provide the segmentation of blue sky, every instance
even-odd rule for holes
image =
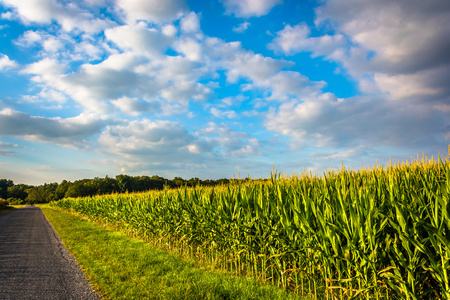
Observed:
[[[261,0],[222,0],[212,1],[166,0],[0,0],[0,178],[12,179],[16,183],[39,184],[122,174],[209,179],[237,177],[269,177],[273,167],[284,174],[300,173],[305,169],[319,174],[327,168],[343,165],[356,169],[387,163],[389,158],[410,160],[423,152],[428,155],[446,154],[450,138],[449,122],[450,100],[450,2],[446,0],[412,1],[407,0],[387,1],[332,0],[327,1]]]

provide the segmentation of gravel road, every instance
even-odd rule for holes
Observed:
[[[39,207],[28,206],[0,215],[0,299],[100,299],[92,289],[73,257],[67,250],[52,227],[47,220]]]

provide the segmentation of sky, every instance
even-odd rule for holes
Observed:
[[[310,171],[315,174],[341,166],[357,169],[395,161],[447,153],[450,142],[450,0],[330,0],[326,1],[270,0],[0,0],[0,177],[32,185],[122,174],[209,179],[241,177],[266,178],[275,170],[287,175]]]

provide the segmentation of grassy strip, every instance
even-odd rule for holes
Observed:
[[[232,276],[215,271],[197,269],[194,264],[181,259],[160,249],[151,246],[140,240],[130,238],[122,233],[107,229],[82,219],[67,212],[56,210],[43,206],[43,211],[58,233],[68,249],[76,258],[86,273],[89,280],[104,298],[117,299],[300,299],[294,295],[274,286],[260,284],[252,279]]]
[[[0,208],[0,215],[16,209],[19,207],[9,206],[4,207]]]
[[[15,208],[10,207],[6,207],[4,208],[0,208],[0,215],[8,212],[15,209]]]

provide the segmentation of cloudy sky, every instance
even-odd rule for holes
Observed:
[[[0,178],[12,179],[16,183],[39,184],[122,174],[209,179],[237,177],[268,177],[273,168],[286,174],[299,173],[306,169],[316,173],[343,164],[356,169],[386,163],[390,159],[410,159],[424,152],[430,156],[445,153],[450,142],[450,0],[382,0],[378,1],[344,0],[317,1],[275,0],[0,0]]]

